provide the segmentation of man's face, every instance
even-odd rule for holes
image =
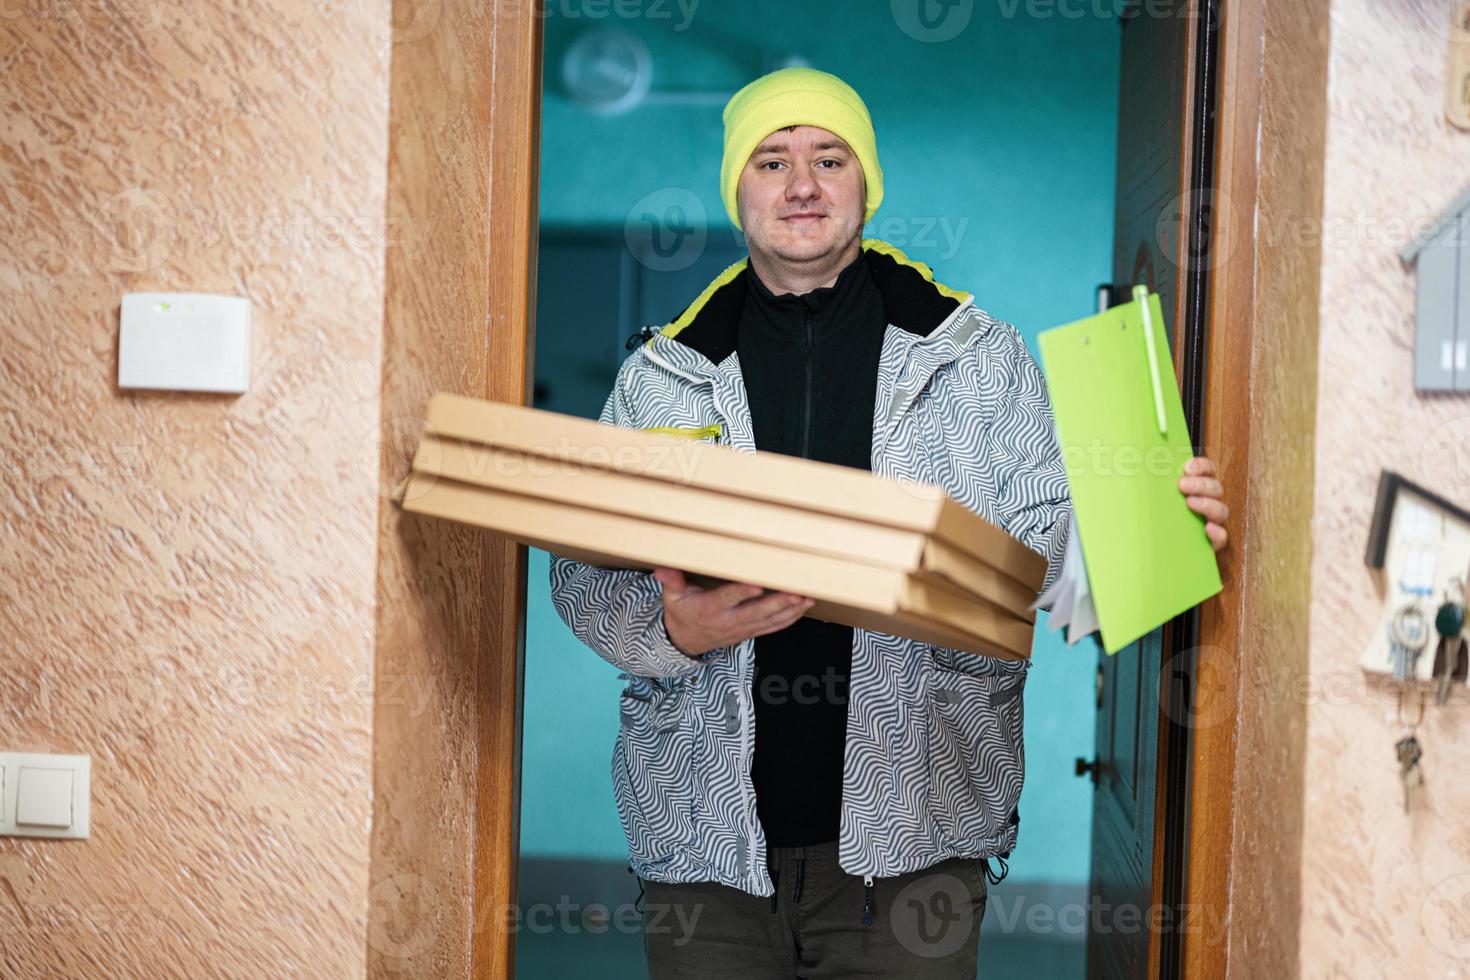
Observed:
[[[842,139],[823,128],[802,125],[790,130],[777,130],[760,143],[743,170],[738,183],[737,203],[749,250],[786,262],[807,262],[845,250],[860,235],[865,213],[865,182],[860,162]]]

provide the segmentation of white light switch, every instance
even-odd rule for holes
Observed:
[[[22,766],[19,770],[16,794],[16,822],[18,826],[44,827],[65,829],[71,826],[73,817],[73,772],[69,769],[57,769]]]
[[[118,383],[121,388],[239,393],[246,392],[249,382],[251,315],[249,299],[221,295],[190,293],[131,293],[123,295],[120,318]]]
[[[87,838],[90,832],[90,756],[0,753],[0,818],[0,835],[54,838]]]

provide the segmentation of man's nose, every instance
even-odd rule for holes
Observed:
[[[801,167],[797,167],[792,170],[792,174],[787,186],[786,195],[787,199],[793,201],[805,201],[818,199],[821,193],[819,184],[814,178],[809,171]]]

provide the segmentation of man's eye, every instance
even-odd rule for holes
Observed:
[[[781,165],[779,161],[766,161],[759,165],[761,169],[772,169],[780,167]]]

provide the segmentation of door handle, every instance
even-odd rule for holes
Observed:
[[[1090,776],[1091,782],[1096,786],[1099,781],[1099,775],[1101,768],[1100,762],[1096,759],[1089,761],[1081,757],[1075,757],[1075,775],[1079,777],[1086,775]]]

